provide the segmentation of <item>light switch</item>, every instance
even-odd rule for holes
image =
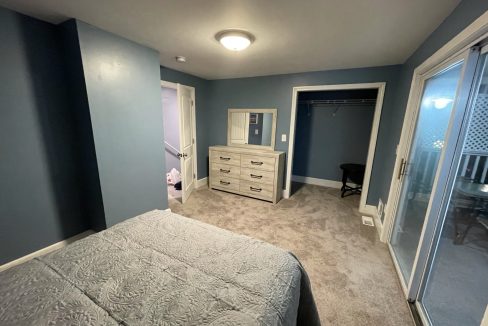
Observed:
[[[258,135],[259,134],[259,130],[257,129],[255,129],[255,135]]]
[[[282,134],[281,136],[281,140],[282,142],[286,142],[287,141],[287,137],[286,134]]]

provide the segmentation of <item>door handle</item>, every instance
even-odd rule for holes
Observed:
[[[251,179],[252,178],[260,179],[264,176],[260,175],[250,174]]]
[[[250,190],[256,192],[261,192],[262,190],[262,188],[257,188],[250,186]]]
[[[262,165],[263,163],[264,162],[255,161],[251,161],[251,164],[254,165]]]
[[[405,174],[406,165],[406,161],[403,157],[401,160],[401,161],[397,177],[397,178],[399,181],[404,174]]]

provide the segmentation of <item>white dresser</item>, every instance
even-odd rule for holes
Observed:
[[[281,199],[282,195],[284,165],[285,153],[276,151],[227,146],[213,146],[209,148],[209,155],[210,177],[209,184],[210,188],[221,190],[277,203]]]

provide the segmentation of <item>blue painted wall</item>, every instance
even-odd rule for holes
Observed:
[[[289,135],[292,88],[298,86],[332,84],[383,82],[387,84],[375,158],[373,166],[370,188],[367,202],[376,206],[383,186],[381,175],[385,173],[384,159],[394,154],[396,148],[389,146],[389,121],[395,118],[398,114],[394,104],[396,93],[397,81],[402,66],[392,66],[326,71],[247,78],[220,80],[210,81],[208,110],[203,122],[208,130],[208,145],[226,145],[227,108],[278,108],[276,150],[288,152],[288,142],[281,142],[281,134]]]
[[[81,55],[77,28],[75,20],[69,20],[59,26],[59,31],[61,35],[61,44],[63,51],[63,57],[66,69],[67,84],[69,97],[69,109],[73,114],[76,122],[75,127],[77,135],[77,161],[80,166],[79,172],[81,196],[83,204],[82,211],[89,223],[90,228],[97,231],[105,229],[106,225],[102,194],[101,193],[99,174],[96,156],[87,94]]]
[[[107,228],[126,219],[153,209],[164,209],[168,207],[167,198],[163,137],[163,115],[161,107],[161,96],[158,52],[82,22],[76,21],[93,135],[106,223]]]
[[[317,107],[307,107],[307,105],[298,105],[297,110],[296,137],[293,170],[293,175],[303,176],[338,181],[342,181],[342,172],[339,167],[341,163],[349,163],[366,164],[368,150],[374,113],[374,105],[364,106],[346,106],[338,108],[337,106]]]
[[[78,175],[77,144],[63,65],[63,56],[56,27],[50,24],[0,8],[0,157],[0,264],[10,261],[84,231],[89,227],[83,217]]]
[[[414,70],[418,66],[459,33],[481,15],[488,10],[488,1],[484,0],[464,0],[455,9],[442,23],[424,42],[402,66],[398,79],[398,89],[393,105],[395,113],[389,117],[388,122],[382,125],[387,136],[385,140],[384,146],[390,152],[394,151],[399,141],[407,102]],[[396,157],[395,155],[387,155],[381,163],[384,173],[378,175],[380,186],[378,190],[378,196],[385,200],[388,196],[391,178]]]

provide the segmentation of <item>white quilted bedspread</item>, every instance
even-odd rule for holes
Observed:
[[[62,249],[0,273],[0,325],[118,325],[293,325],[298,324],[309,325],[320,324],[310,290],[308,279],[299,262],[289,253],[272,245],[168,212],[160,211],[151,211],[76,242]]]

